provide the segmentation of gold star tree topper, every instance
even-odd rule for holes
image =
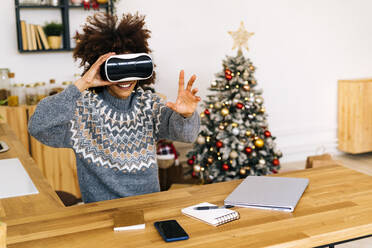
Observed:
[[[249,51],[248,44],[248,39],[254,34],[253,32],[251,33],[249,32],[245,29],[243,21],[241,21],[239,29],[236,31],[235,32],[231,31],[228,32],[232,37],[234,41],[233,50],[238,47],[238,52],[242,52],[242,47],[243,47]]]

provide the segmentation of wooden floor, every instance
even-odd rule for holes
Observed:
[[[347,167],[355,170],[372,176],[372,153],[367,153],[363,154],[356,155],[346,154],[340,155],[332,157],[339,162],[343,165]],[[368,238],[359,240],[338,245],[334,246],[337,248],[372,248],[372,238]],[[305,167],[305,159],[304,161],[294,162],[283,164],[280,172],[283,172],[304,169]]]

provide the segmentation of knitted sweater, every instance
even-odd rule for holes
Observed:
[[[71,148],[75,151],[78,179],[83,201],[87,203],[155,192],[159,192],[158,167],[156,161],[156,141],[160,139],[168,139],[186,142],[193,142],[196,138],[200,125],[199,115],[195,112],[191,117],[186,118],[166,107],[159,97],[149,91],[143,91],[140,87],[136,90],[126,99],[120,99],[113,96],[106,89],[97,95],[89,91],[80,92],[75,85],[71,85],[62,92],[56,95],[45,98],[38,105],[30,120],[28,128],[31,135],[44,144],[55,147],[64,147]]]

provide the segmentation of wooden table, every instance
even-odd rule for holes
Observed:
[[[32,196],[13,198],[11,203],[8,199],[0,200],[0,204],[13,204],[18,209],[24,209],[24,211],[14,211],[10,208],[5,208],[1,220],[7,223],[8,227],[7,243],[9,248],[17,247],[67,247],[71,248],[82,247],[227,247],[313,247],[372,234],[372,177],[366,175],[337,165],[282,174],[276,176],[299,177],[310,178],[310,183],[294,212],[290,213],[275,211],[241,208],[237,208],[241,216],[239,220],[215,227],[182,215],[180,210],[185,207],[205,201],[221,205],[226,197],[239,184],[241,180],[184,188],[145,195],[69,207],[60,207],[60,202],[49,192],[49,186],[42,181],[34,181],[41,193],[38,199],[34,198],[32,211],[27,211],[31,200],[23,201]],[[131,209],[143,209],[145,214],[146,230],[115,232],[111,229],[113,225],[112,214],[120,208]],[[154,221],[176,219],[190,236],[189,240],[165,244],[153,226]],[[29,173],[35,166],[31,159],[20,158]],[[46,211],[37,211],[37,206]],[[56,203],[43,202],[48,200]],[[32,180],[36,178],[31,174]],[[44,186],[48,190],[43,191]],[[14,142],[10,141],[11,147]]]
[[[7,218],[15,218],[27,214],[36,215],[48,212],[53,212],[57,209],[64,208],[64,206],[55,192],[44,177],[39,169],[24,147],[22,143],[11,130],[7,124],[0,124],[0,140],[5,141],[10,148],[7,152],[0,153],[0,159],[14,158],[18,158],[21,162],[40,193],[35,195],[30,195],[22,197],[17,197],[2,199],[0,199],[0,219]]]

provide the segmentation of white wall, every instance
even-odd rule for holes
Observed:
[[[282,161],[303,160],[308,154],[314,154],[316,149],[323,146],[330,152],[335,152],[337,137],[337,79],[371,77],[372,59],[372,17],[370,13],[372,2],[368,0],[315,0],[311,1],[299,0],[274,0],[258,1],[248,0],[212,1],[190,0],[186,1],[162,0],[120,0],[117,9],[117,13],[138,11],[146,16],[147,24],[153,33],[150,43],[157,68],[157,89],[168,96],[171,101],[176,97],[178,71],[183,68],[189,77],[193,72],[198,76],[197,85],[203,98],[208,92],[206,88],[214,78],[214,74],[222,69],[222,59],[227,55],[235,55],[236,51],[231,50],[233,42],[227,31],[234,31],[238,29],[240,21],[244,21],[246,28],[255,34],[249,42],[250,51],[246,54],[253,62],[257,68],[255,76],[259,85],[264,91],[265,104],[269,118],[270,129],[277,138],[277,144],[284,154]],[[46,81],[52,77],[62,80],[71,79],[73,74],[80,71],[71,58],[72,53],[22,54],[17,53],[14,8],[14,1],[7,0],[0,10],[0,24],[2,36],[8,37],[0,40],[1,53],[0,66],[9,68],[16,73],[17,79],[24,82],[33,81]],[[81,11],[74,14],[71,21],[76,28],[86,12]],[[33,13],[28,13],[29,17],[42,22],[42,18]]]

